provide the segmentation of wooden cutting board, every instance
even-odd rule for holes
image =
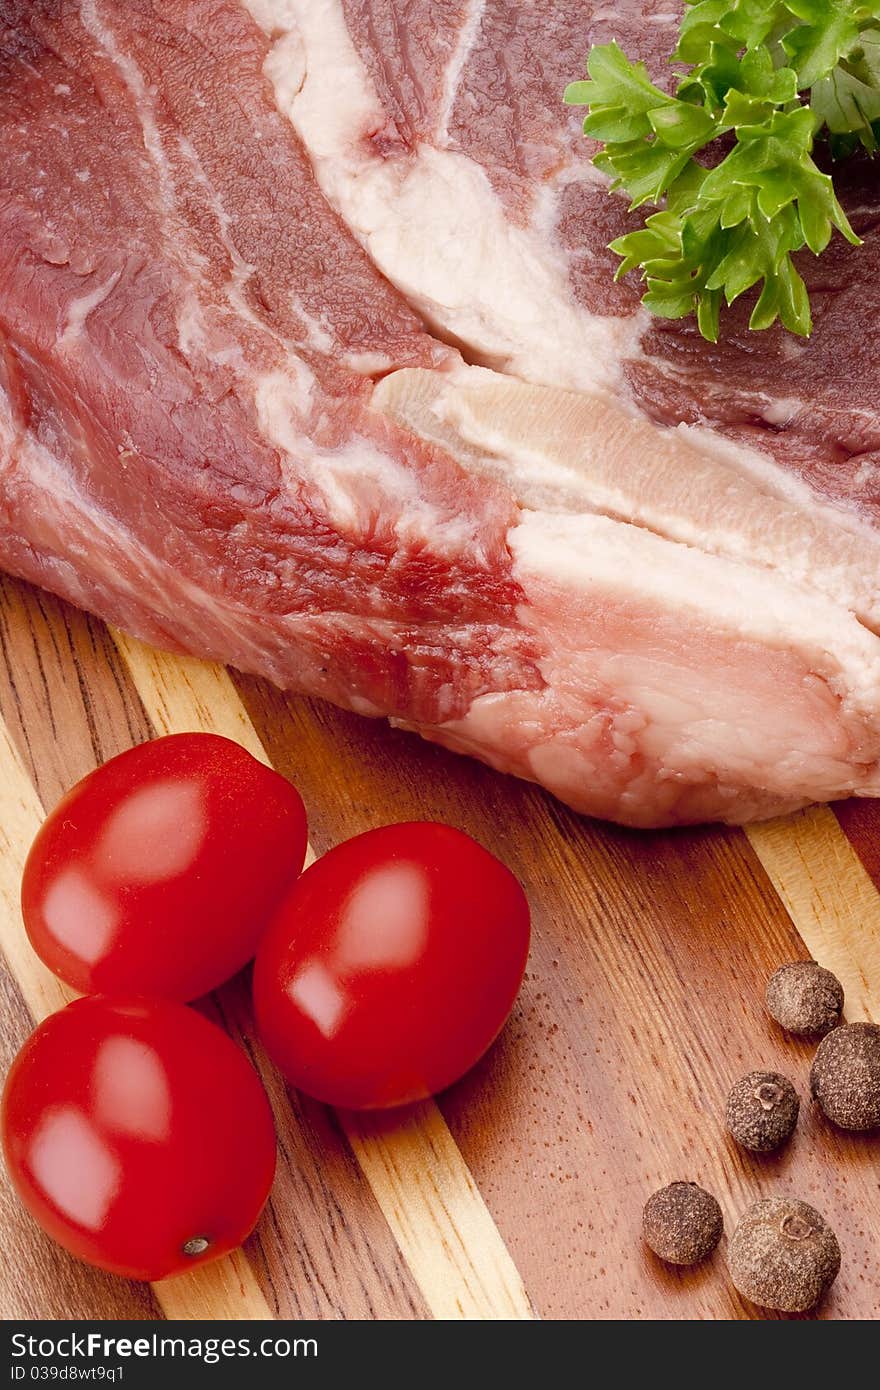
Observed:
[[[46,806],[98,762],[160,731],[206,728],[230,733],[295,780],[307,802],[316,853],[367,827],[407,818],[442,818],[471,833],[506,861],[525,883],[535,915],[532,955],[519,1004],[500,1041],[476,1070],[437,1101],[383,1119],[360,1119],[286,1093],[254,1039],[245,977],[212,998],[209,1008],[248,1049],[265,1078],[280,1129],[279,1170],[270,1205],[243,1253],[192,1275],[151,1287],[102,1275],[64,1255],[22,1212],[3,1178],[4,1265],[1,1315],[16,1317],[746,1319],[766,1316],[739,1299],[727,1279],[723,1244],[710,1263],[691,1272],[673,1273],[644,1252],[639,1235],[642,1203],[653,1189],[676,1178],[694,1178],[719,1195],[729,1232],[738,1213],[758,1195],[791,1193],[817,1205],[838,1231],[843,1269],[819,1317],[845,1319],[880,1317],[880,1140],[831,1132],[806,1101],[811,1047],[786,1040],[762,1012],[766,976],[781,962],[813,955],[844,979],[848,1019],[880,1017],[880,810],[869,802],[821,809],[755,829],[639,834],[580,819],[539,791],[368,721],[282,694],[255,680],[151,652],[26,585],[0,579],[0,937],[4,954],[3,1070],[37,1019],[64,1003],[63,990],[35,960],[24,938],[17,902],[21,863]],[[779,1157],[748,1157],[726,1139],[721,1118],[727,1088],[745,1070],[762,1067],[791,1074],[805,1102],[796,1138]]]

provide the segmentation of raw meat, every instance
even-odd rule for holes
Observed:
[[[615,286],[616,258],[606,244],[629,225],[624,199],[609,197],[580,130],[583,110],[560,111],[559,92],[581,73],[591,44],[615,39],[663,82],[682,0],[618,0],[614,3],[538,0],[249,0],[255,14],[273,15],[279,42],[267,70],[287,72],[276,92],[311,152],[321,186],[390,279],[449,335],[463,337],[470,358],[539,382],[581,388],[626,383],[631,398],[660,424],[710,424],[731,438],[766,449],[789,473],[804,477],[820,494],[879,518],[880,388],[871,333],[859,331],[880,277],[880,237],[872,234],[880,213],[876,164],[856,159],[838,171],[851,220],[867,243],[856,251],[837,236],[822,258],[805,257],[801,269],[810,287],[816,330],[807,343],[778,330],[757,338],[746,330],[752,300],[739,303],[715,348],[701,339],[692,321],[655,321],[639,310],[637,277]],[[510,347],[499,341],[499,327],[512,322]],[[300,77],[291,80],[291,53],[296,50]]]
[[[772,333],[707,351],[687,328],[649,325],[630,288],[612,287],[606,243],[626,217],[598,180],[559,92],[607,21],[577,0],[522,4],[443,0],[0,0],[0,563],[152,641],[214,657],[368,714],[381,715],[545,785],[579,809],[637,825],[758,817],[831,796],[880,792],[880,642],[876,636],[880,566],[871,477],[877,378],[861,370],[840,282],[857,267],[865,299],[877,246],[832,260],[815,338],[804,348]],[[628,6],[617,32],[668,47],[668,6]]]

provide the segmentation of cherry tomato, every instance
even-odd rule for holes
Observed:
[[[82,993],[107,992],[186,1000],[205,994],[241,969],[253,956],[267,921],[302,868],[307,843],[306,816],[296,788],[233,741],[212,734],[192,733],[159,738],[121,753],[76,784],[45,821],[28,855],[23,877],[22,908],[27,933],[36,952],[54,973]]]
[[[383,1108],[421,1099],[450,1085],[477,1061],[499,1033],[513,1005],[525,967],[529,944],[529,908],[521,886],[507,868],[463,832],[436,823],[408,823],[381,828],[358,836],[323,855],[294,885],[261,943],[255,964],[254,991],[258,1027],[269,1053],[290,1082],[321,1101],[352,1108]]]
[[[94,996],[74,1002],[38,1027],[17,1055],[5,1084],[2,1109],[3,1148],[12,1182],[22,1202],[46,1232],[79,1258],[125,1277],[154,1280],[189,1269],[233,1250],[252,1230],[268,1195],[275,1167],[275,1138],[271,1111],[259,1079],[243,1053],[220,1029],[192,1010],[175,1003]]]

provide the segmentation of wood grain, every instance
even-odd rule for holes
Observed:
[[[0,1277],[0,1318],[5,1320],[45,1318],[85,1319],[94,1318],[150,1319],[162,1316],[148,1285],[130,1283],[102,1274],[74,1260],[36,1227],[14,1195],[4,1168],[0,1167],[0,1226],[3,1249],[3,1271]],[[0,1031],[0,1066],[3,1076],[32,1028],[32,1018],[9,973],[0,975],[0,1007],[3,1016]]]
[[[21,919],[19,901],[21,879],[26,855],[43,819],[44,811],[32,783],[4,724],[0,723],[0,864],[0,911],[2,915],[2,948],[8,966],[34,1019],[39,1021],[66,1004],[74,996],[42,964],[30,948]]]
[[[154,1291],[167,1318],[181,1320],[215,1319],[264,1320],[271,1317],[271,1311],[245,1252],[239,1250],[219,1261],[191,1273],[155,1283]]]
[[[440,1099],[442,1109],[541,1316],[761,1318],[729,1291],[721,1253],[710,1269],[678,1276],[645,1257],[639,1237],[641,1205],[653,1187],[681,1176],[701,1177],[721,1199],[728,1221],[763,1192],[786,1190],[822,1206],[850,1241],[849,1265],[822,1317],[867,1317],[877,1304],[880,1197],[871,1176],[872,1143],[826,1134],[806,1104],[809,1049],[782,1038],[763,1012],[763,984],[777,964],[809,953],[742,832],[714,830],[641,835],[592,824],[569,813],[542,793],[371,722],[269,691],[260,683],[236,675],[235,681],[276,765],[296,780],[311,807],[316,833],[341,837],[384,822],[423,815],[456,823],[501,856],[527,884],[533,909],[533,950],[520,1004],[500,1043],[476,1071]],[[805,1114],[797,1139],[785,1156],[763,1162],[741,1154],[725,1137],[721,1120],[726,1092],[736,1077],[754,1065],[791,1073],[805,1101]]]
[[[39,800],[4,724],[0,723],[0,904],[1,919],[0,936],[4,957],[35,1023],[67,1004],[72,996],[42,964],[30,948],[19,916],[18,891],[25,857],[44,815]],[[154,1289],[167,1317],[268,1318],[269,1308],[245,1258],[238,1253],[219,1265],[231,1265],[229,1270],[215,1265],[195,1272],[178,1281],[165,1281]]]
[[[433,1316],[445,1319],[530,1319],[533,1312],[519,1274],[436,1103],[426,1102],[401,1114],[386,1116],[347,1114],[341,1123]]]
[[[153,729],[163,734],[198,730],[222,735],[238,742],[263,763],[271,762],[228,673],[224,668],[188,657],[157,651],[114,629],[112,636]]]
[[[0,586],[0,703],[17,761],[12,811],[1,827],[19,843],[47,803],[98,760],[164,727],[219,727],[295,779],[308,803],[316,850],[370,826],[412,816],[450,820],[496,851],[524,879],[534,911],[533,948],[521,1000],[501,1040],[473,1073],[429,1107],[381,1121],[342,1116],[285,1092],[253,1037],[245,976],[204,1005],[250,1052],[265,1078],[280,1127],[279,1176],[272,1202],[240,1265],[218,1266],[221,1290],[193,1291],[185,1279],[157,1287],[167,1313],[198,1317],[235,1293],[243,1269],[275,1316],[362,1317],[491,1316],[746,1319],[768,1316],[738,1299],[725,1274],[723,1250],[696,1272],[673,1273],[647,1255],[639,1239],[640,1206],[654,1186],[693,1175],[718,1193],[729,1229],[743,1207],[761,1193],[790,1191],[824,1210],[842,1239],[844,1266],[821,1319],[880,1317],[880,1193],[876,1179],[877,1139],[832,1133],[806,1102],[810,1047],[784,1038],[761,1006],[765,977],[782,961],[813,954],[846,975],[849,1014],[876,1012],[880,820],[877,807],[850,805],[743,832],[716,830],[640,835],[580,820],[538,791],[369,721],[280,694],[258,681],[148,653],[53,600],[10,581]],[[7,1315],[156,1316],[160,1307],[142,1287],[109,1280],[66,1259],[0,1194],[14,1232],[2,1306]],[[805,1102],[795,1141],[781,1155],[762,1159],[744,1154],[725,1138],[721,1116],[728,1085],[753,1065],[790,1073]],[[12,941],[11,963],[30,982],[25,993],[9,979],[2,1043],[8,1056],[28,1029],[26,1000],[38,1013],[54,998]],[[16,855],[3,853],[0,863],[4,942],[17,912]]]
[[[350,1114],[340,1114],[339,1122],[428,1306],[434,1317],[531,1317],[531,1310],[516,1269],[434,1102],[413,1109],[403,1121],[397,1116],[373,1126]],[[114,638],[153,726],[162,734],[197,729],[233,737],[268,762],[269,758],[227,671],[214,665],[157,652],[115,632]]]
[[[745,833],[788,911],[811,955],[837,975],[845,989],[847,1020],[880,1020],[880,894],[830,807],[816,807],[792,817],[749,827]]]
[[[252,1311],[294,1317],[422,1317],[426,1311],[365,1182],[359,1178],[343,1137],[332,1125],[298,1126],[282,1092],[270,1095],[285,1121],[272,1205],[248,1249],[265,1302],[243,1299],[234,1278],[221,1285],[235,1301],[229,1312]],[[0,708],[14,730],[21,760],[39,785],[42,803],[52,805],[62,791],[101,760],[154,733],[115,646],[99,623],[26,588],[7,583],[0,590],[0,624],[6,659],[0,670]],[[37,1259],[9,1265],[5,1272],[6,1306],[10,1316],[38,1307],[57,1308],[54,1285],[41,1289]],[[22,940],[17,899],[22,850],[16,856],[3,855],[8,891],[2,930],[16,929],[12,947],[21,952],[21,970],[41,970]],[[223,992],[214,1009],[221,1009],[231,1033],[244,1013],[235,996],[247,994],[240,980]],[[111,1298],[93,1294],[94,1315],[114,1315]],[[58,1253],[64,1268],[93,1277],[103,1289],[102,1277]],[[147,1294],[148,1317],[159,1311]],[[267,1064],[263,1076],[278,1088]],[[15,1047],[24,1040],[26,1029],[12,1040]],[[202,1311],[201,1295],[190,1306]],[[264,1248],[262,1230],[272,1232]],[[238,1028],[239,1040],[251,1045]],[[37,814],[31,793],[31,814]],[[182,1311],[175,1300],[174,1315]]]

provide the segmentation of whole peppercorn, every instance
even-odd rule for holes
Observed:
[[[757,1071],[748,1074],[739,1080],[729,1093],[725,1113],[726,1125],[734,1139],[746,1149],[756,1152],[770,1152],[778,1148],[789,1139],[795,1128],[799,1111],[799,1098],[792,1083],[781,1074]]]
[[[656,1192],[649,1199],[643,1211],[643,1234],[646,1243],[659,1258],[676,1265],[692,1265],[706,1258],[717,1246],[723,1230],[723,1220],[720,1206],[715,1198],[695,1183],[678,1181]]]
[[[810,1075],[811,1092],[828,1119],[842,1129],[864,1131],[880,1126],[880,1025],[862,1022],[856,1022],[837,1029],[822,1040],[815,1055]]]
[[[836,1277],[840,1267],[841,1257],[838,1241],[823,1217],[809,1205],[796,1199],[770,1198],[757,1201],[743,1214],[730,1240],[728,1251],[728,1265],[733,1283],[741,1295],[761,1307],[786,1312],[801,1312],[813,1308],[821,1299]]]
[[[844,1004],[844,991],[838,979],[830,972],[813,961],[800,961],[785,965],[776,970],[767,983],[765,997],[767,1009],[776,1022],[788,1032],[808,1036],[823,1036],[839,1024]]]

